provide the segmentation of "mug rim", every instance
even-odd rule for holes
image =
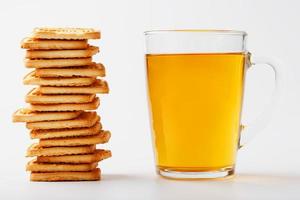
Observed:
[[[247,34],[245,31],[224,29],[175,29],[165,30],[161,29],[163,30],[153,30],[145,31],[144,34],[145,35],[161,34],[168,33],[206,33],[213,34],[230,35],[237,35],[246,36]]]

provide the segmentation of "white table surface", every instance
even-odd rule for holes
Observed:
[[[237,175],[231,179],[215,181],[175,181],[162,178],[156,175],[149,160],[141,159],[122,165],[109,170],[104,163],[102,169],[103,173],[101,181],[91,182],[32,182],[28,181],[28,176],[20,166],[17,174],[2,173],[0,183],[0,199],[41,199],[45,200],[62,199],[103,199],[107,200],[112,199],[209,199],[226,199],[230,200],[239,199],[290,199],[300,199],[300,176],[292,172],[288,173],[275,172],[269,173],[257,170],[243,169],[237,170]]]
[[[299,190],[300,178],[289,175],[285,176],[281,175],[252,174],[241,171],[239,175],[232,179],[220,181],[174,181],[161,178],[149,171],[142,171],[134,172],[104,174],[102,181],[92,182],[67,182],[53,183],[31,182],[23,178],[1,177],[1,199],[93,199],[231,199],[299,199],[300,195]]]

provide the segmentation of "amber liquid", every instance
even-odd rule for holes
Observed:
[[[234,166],[237,148],[238,148],[241,106],[243,93],[244,65],[245,55],[241,53],[229,53],[225,54],[171,54],[147,55],[147,69],[148,87],[153,139],[158,168],[161,168],[178,171],[211,171]]]

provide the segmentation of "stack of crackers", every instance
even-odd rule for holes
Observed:
[[[95,94],[102,93],[108,93],[109,89],[106,81],[101,78],[105,76],[105,69],[103,65],[92,61],[92,56],[99,52],[99,47],[88,45],[88,39],[100,39],[100,32],[93,29],[81,28],[36,28],[30,37],[23,40],[21,46],[26,50],[25,67],[35,69],[24,77],[23,83],[26,85],[37,85],[37,87],[32,89],[27,95],[25,99],[29,106],[25,108],[20,109],[13,114],[13,122],[26,122],[26,126],[30,131],[30,135],[32,139],[37,139],[40,141],[31,145],[27,151],[27,157],[36,157],[27,164],[27,171],[31,171],[31,181],[67,181],[100,180],[100,170],[97,166],[99,161],[111,157],[111,153],[109,150],[97,149],[96,144],[108,143],[111,135],[109,131],[103,130],[100,121],[100,117],[95,111],[98,107],[101,101]]]

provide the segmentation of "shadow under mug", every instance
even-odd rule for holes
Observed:
[[[227,177],[234,174],[237,150],[255,134],[265,126],[272,113],[273,109],[278,98],[281,82],[279,66],[269,59],[252,57],[246,49],[246,33],[242,31],[212,30],[172,30],[168,31],[145,31],[146,43],[146,58],[147,84],[151,126],[157,173],[163,177],[179,179],[202,179]],[[247,69],[258,64],[265,64],[271,67],[275,74],[276,86],[272,100],[257,120],[248,126],[240,125],[241,117],[245,76]]]

